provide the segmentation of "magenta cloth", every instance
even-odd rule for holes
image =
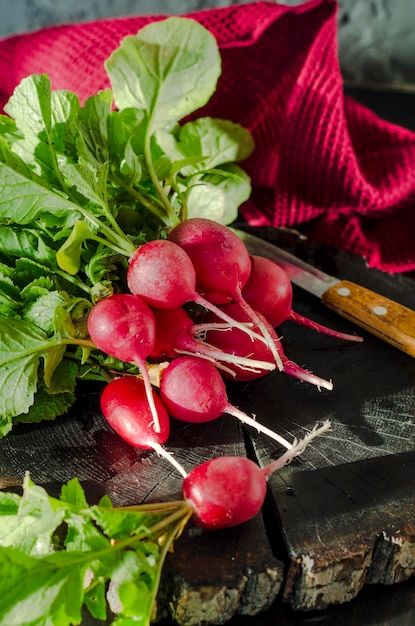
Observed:
[[[256,145],[255,152],[243,165],[252,178],[253,190],[251,198],[242,208],[241,213],[250,224],[297,228],[315,241],[332,244],[364,256],[370,266],[393,272],[415,271],[415,133],[385,121],[343,93],[343,82],[338,60],[337,23],[338,4],[334,0],[313,0],[297,7],[289,7],[270,2],[260,2],[206,10],[187,15],[199,21],[216,36],[221,52],[223,68],[217,91],[206,107],[197,113],[222,117],[241,123],[252,131]],[[47,73],[54,89],[64,88],[76,92],[82,100],[109,85],[103,63],[123,37],[136,32],[147,23],[167,16],[159,15],[101,20],[82,24],[62,25],[0,40],[0,107],[4,104],[22,78],[33,73]]]

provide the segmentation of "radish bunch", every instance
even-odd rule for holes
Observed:
[[[112,295],[98,302],[89,314],[88,327],[90,338],[98,349],[116,358],[137,365],[140,376],[125,375],[108,382],[101,396],[101,411],[111,427],[132,446],[154,450],[170,462],[183,476],[183,495],[194,509],[196,522],[207,528],[223,528],[247,520],[260,510],[265,496],[267,476],[300,453],[310,440],[328,428],[328,424],[314,431],[302,442],[291,443],[228,402],[224,379],[248,380],[262,376],[276,369],[321,388],[332,389],[332,383],[308,372],[287,358],[274,328],[285,319],[302,320],[292,312],[291,295],[284,272],[268,260],[250,256],[244,244],[229,228],[207,219],[193,218],[184,221],[170,231],[167,239],[151,241],[138,248],[130,259],[127,274],[128,293]],[[218,458],[196,467],[188,474],[165,448],[170,432],[170,418],[193,423],[215,421],[225,412],[271,438],[288,450],[278,461],[263,470],[247,459]],[[150,381],[149,366],[158,363],[160,370],[159,390],[154,389]],[[346,339],[356,338],[314,325],[315,329]],[[230,463],[232,472],[226,470]]]

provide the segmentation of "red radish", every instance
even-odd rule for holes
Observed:
[[[250,257],[245,245],[230,229],[212,220],[204,218],[192,218],[182,222],[170,231],[168,238],[180,246],[190,257],[195,268],[197,285],[204,292],[209,293],[210,300],[217,304],[223,304],[233,299],[235,289],[242,289],[249,277],[251,269]]]
[[[285,271],[278,265],[267,258],[254,255],[251,255],[251,273],[243,289],[244,298],[271,323],[274,328],[278,327],[282,323],[290,316],[292,310],[291,306],[292,302],[293,292],[291,281]]]
[[[130,260],[127,275],[127,282],[131,293],[142,298],[146,303],[155,308],[167,309],[179,307],[189,302],[194,302],[217,314],[222,319],[231,325],[235,325],[253,338],[258,337],[249,327],[233,320],[214,305],[199,294],[196,290],[196,273],[191,259],[183,249],[172,241],[166,240],[155,240],[147,243],[138,248]]]
[[[132,446],[147,450],[152,449],[165,458],[185,477],[187,473],[163,447],[170,434],[170,420],[165,408],[159,397],[153,392],[153,397],[159,420],[159,431],[154,429],[145,386],[143,381],[136,377],[127,376],[115,379],[106,385],[101,393],[100,402],[102,412],[106,420],[113,430]]]
[[[209,361],[193,356],[182,356],[173,360],[164,370],[162,374],[160,388],[160,396],[164,405],[171,416],[179,420],[194,423],[200,423],[212,421],[225,413],[229,414],[288,448],[292,447],[290,443],[278,434],[259,423],[228,402],[225,385],[221,376],[215,366]]]
[[[154,423],[155,431],[159,429],[159,422],[147,368],[146,359],[154,346],[156,335],[156,327],[154,315],[149,306],[141,299],[130,294],[115,294],[101,300],[94,306],[89,314],[87,323],[89,335],[98,349],[120,360],[136,364],[139,368],[144,381],[146,392]]]
[[[273,363],[273,356],[268,347],[261,342],[248,340],[236,327],[225,332],[213,329],[207,332],[206,339],[209,344],[226,353],[235,354],[235,359],[241,356],[248,357],[263,362],[268,360]],[[286,357],[282,343],[278,338],[276,332],[268,321],[261,313],[256,312],[262,319],[264,324],[267,325],[270,336],[274,338],[275,344],[280,354],[284,367],[284,373],[298,379],[329,390],[333,389],[332,382],[324,379],[306,370]],[[234,364],[230,363],[227,368],[232,370],[234,375],[224,370],[222,376],[239,382],[256,379],[266,374],[265,370],[251,371],[239,367],[236,360]],[[235,303],[231,302],[222,307],[227,313],[240,321],[246,319],[245,312]],[[216,320],[211,314],[205,317],[209,321]]]
[[[225,363],[238,364],[241,371],[263,372],[275,369],[275,365],[272,359],[269,359],[269,350],[265,361],[258,361],[248,358],[235,356],[221,351],[205,342],[196,338],[196,334],[204,334],[210,329],[225,326],[229,331],[231,327],[227,324],[214,323],[210,324],[195,324],[186,311],[180,307],[170,309],[153,309],[156,325],[156,339],[152,352],[147,356],[151,360],[158,360],[175,358],[180,354],[191,354],[210,359],[218,365]],[[238,330],[239,336],[243,337],[250,346],[253,342],[251,338],[245,333]],[[261,341],[255,340],[255,342],[265,346]],[[220,319],[215,316],[215,320]],[[228,372],[232,374],[232,370]]]
[[[242,306],[250,319],[263,335],[273,355],[279,371],[283,369],[283,363],[274,342],[269,335],[268,330],[252,308],[242,296],[242,290],[249,277],[251,269],[251,262],[248,250],[245,245],[237,235],[227,227],[208,219],[202,218],[192,218],[182,222],[172,229],[169,234],[169,240],[178,244],[189,256],[194,266],[196,273],[196,282],[198,291],[217,304],[223,304],[233,300]]]
[[[252,254],[251,258],[251,270],[250,275],[242,290],[242,294],[246,301],[256,310],[266,317],[275,329],[288,319],[325,334],[346,340],[359,342],[363,340],[360,336],[343,333],[327,327],[297,313],[292,308],[292,300],[293,294],[291,281],[283,268],[270,259]]]
[[[242,523],[255,516],[262,508],[267,488],[267,482],[263,472],[253,461],[242,457],[226,457],[217,458],[203,463],[191,470],[183,482],[183,496],[195,511],[194,519],[197,525],[210,530],[227,528]]]
[[[261,469],[257,464],[247,458],[239,457],[219,457],[203,463],[191,470],[183,482],[182,489],[183,496],[195,512],[193,519],[198,526],[211,530],[228,528],[244,522],[252,518],[261,510],[266,494],[268,477],[303,452],[306,446],[316,437],[330,429],[330,421],[325,421],[321,426],[317,426],[300,441],[296,441],[280,458]]]
[[[171,242],[164,240],[153,240],[139,247],[130,260],[127,275],[127,281],[130,292],[144,299],[150,306],[158,308],[173,308],[178,307],[194,299],[196,278],[194,268],[191,261],[186,253]]]

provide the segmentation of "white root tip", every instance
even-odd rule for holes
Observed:
[[[320,424],[316,424],[310,432],[306,434],[303,438],[299,440],[295,439],[291,447],[278,459],[277,459],[263,468],[264,475],[268,477],[271,474],[291,462],[296,457],[300,455],[313,440],[331,429],[331,424],[330,420],[325,420]]]

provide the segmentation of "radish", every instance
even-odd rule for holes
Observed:
[[[362,337],[340,332],[320,324],[295,312],[292,308],[292,298],[293,294],[291,281],[283,268],[270,259],[252,254],[251,258],[251,270],[250,275],[242,290],[242,294],[246,301],[256,310],[264,315],[275,329],[288,319],[308,327],[319,332],[341,339],[358,342],[363,341]]]
[[[160,429],[157,433],[153,427],[145,389],[143,381],[136,377],[129,376],[115,379],[106,385],[101,394],[101,407],[103,415],[112,429],[128,443],[135,447],[146,450],[153,450],[172,464],[183,477],[182,489],[183,497],[192,509],[194,522],[205,529],[214,530],[231,527],[249,520],[259,512],[263,504],[267,488],[267,478],[302,452],[313,439],[330,428],[328,421],[315,428],[302,440],[294,440],[293,445],[285,441],[285,446],[289,448],[283,455],[262,469],[255,463],[247,458],[226,456],[213,459],[197,466],[187,473],[184,469],[164,447],[170,433],[170,420],[163,402],[153,391],[160,421]],[[198,361],[197,357],[179,357],[174,363],[181,359]],[[208,361],[200,361],[216,370]]]
[[[285,447],[290,448],[291,444],[278,434],[262,425],[228,402],[225,385],[221,376],[215,366],[209,361],[193,356],[182,356],[173,360],[163,371],[160,386],[160,397],[170,416],[182,421],[194,423],[200,423],[212,421],[225,413],[229,414],[273,439]]]
[[[130,294],[115,294],[97,302],[89,313],[87,324],[90,337],[99,350],[120,360],[136,364],[139,368],[144,382],[149,406],[153,417],[154,427],[157,432],[160,427],[156,406],[154,402],[151,384],[147,369],[146,358],[153,348],[156,336],[156,327],[154,315],[149,306],[141,299]]]
[[[196,290],[196,274],[192,261],[186,252],[180,246],[169,240],[153,240],[139,247],[130,259],[127,275],[127,283],[131,293],[142,298],[146,303],[155,308],[167,309],[179,307],[189,302],[194,302],[217,314],[222,319],[231,325],[236,326],[253,338],[261,336],[254,332],[246,325],[238,323],[221,311],[213,304],[201,296]]]
[[[240,371],[263,372],[275,369],[275,365],[272,359],[269,359],[269,352],[265,361],[259,361],[241,356],[235,356],[222,351],[197,338],[197,335],[205,334],[208,330],[219,327],[229,329],[234,328],[226,324],[215,323],[195,324],[186,311],[180,307],[170,309],[153,309],[156,325],[156,337],[154,347],[147,357],[151,360],[159,360],[175,358],[180,354],[191,354],[210,359],[218,366],[224,363],[238,364]],[[246,334],[235,328],[248,345],[252,345],[252,339]],[[265,347],[262,341],[255,340],[255,343],[259,343]],[[232,375],[232,370],[227,371]],[[220,319],[215,316],[215,320]]]
[[[152,391],[153,401],[156,407],[159,421],[159,428],[157,432],[153,425],[152,417],[148,402],[146,389],[143,381],[136,377],[128,376],[115,379],[106,385],[101,393],[100,400],[101,409],[104,417],[113,430],[132,446],[147,450],[153,449],[161,456],[168,460],[185,478],[187,474],[185,471],[172,456],[163,447],[170,434],[170,420],[165,408],[159,397]]]
[[[252,461],[243,457],[224,456],[216,458],[201,464],[191,470],[183,482],[183,497],[191,506],[194,510],[194,521],[199,526],[210,530],[227,528],[244,522],[255,516],[262,508],[267,489],[266,477],[260,468]]]
[[[235,362],[227,367],[233,372],[223,371],[222,376],[239,382],[256,379],[266,374],[265,370],[253,370],[243,369],[238,366],[236,359],[241,356],[264,362],[268,361],[273,362],[273,356],[268,347],[261,342],[246,340],[245,336],[235,327],[225,332],[213,328],[206,333],[206,339],[208,343],[223,352],[235,355]],[[333,390],[333,383],[310,372],[286,357],[283,346],[274,329],[269,322],[261,313],[257,312],[258,316],[262,319],[275,343],[281,357],[284,367],[284,373],[298,379],[328,390]],[[240,321],[246,320],[245,311],[237,304],[232,302],[222,306],[228,314]],[[204,318],[208,321],[214,322],[216,318],[210,314]]]
[[[248,251],[241,239],[228,228],[212,220],[204,218],[190,218],[179,224],[170,231],[168,239],[179,245],[190,257],[195,269],[198,288],[209,294],[209,299],[216,304],[223,304],[234,299],[235,290],[242,289],[249,277],[251,269],[251,263]]]
[[[183,497],[194,510],[193,521],[200,527],[211,530],[228,528],[244,522],[254,517],[261,509],[267,492],[267,478],[274,472],[278,470],[304,451],[305,447],[316,437],[330,429],[330,421],[325,421],[322,425],[317,426],[300,441],[295,441],[291,447],[278,459],[261,469],[257,464],[247,458],[227,456],[215,458],[205,462],[192,469],[184,479],[182,487]]]
[[[275,362],[279,370],[283,370],[282,360],[273,340],[270,336],[267,328],[242,296],[242,290],[249,277],[251,269],[251,262],[249,253],[245,245],[237,235],[227,227],[208,219],[202,218],[192,218],[180,223],[171,230],[168,236],[169,240],[178,244],[189,256],[195,268],[197,289],[211,301],[217,304],[223,304],[230,301],[235,301],[243,307],[249,318],[261,332],[274,357]]]

